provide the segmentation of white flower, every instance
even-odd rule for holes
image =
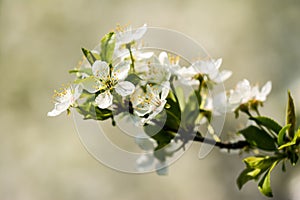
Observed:
[[[139,74],[143,81],[148,82],[160,84],[169,80],[171,76],[171,73],[167,64],[164,55],[163,57],[164,51],[162,55],[161,53],[159,59],[157,56],[153,56],[148,59],[141,60],[143,61],[141,62],[135,63],[135,69],[138,74]]]
[[[202,60],[194,62],[190,67],[186,68],[185,67],[180,69],[178,73],[179,77],[179,80],[183,78],[182,82],[186,82],[188,84],[194,85],[199,83],[198,81],[194,80],[194,77],[199,74],[205,76],[210,80],[216,83],[220,83],[223,82],[229,78],[232,74],[232,72],[228,70],[225,70],[219,71],[219,69],[222,63],[222,59],[221,58],[216,60],[211,59],[206,61],[202,61]]]
[[[134,92],[135,87],[132,83],[124,80],[127,77],[130,66],[128,62],[121,62],[116,66],[111,69],[109,65],[105,62],[101,61],[96,61],[92,66],[93,76],[87,78],[82,81],[83,86],[88,92],[93,93],[100,91],[102,92],[96,97],[95,101],[99,108],[103,109],[107,108],[112,105],[113,99],[111,92],[113,89],[122,96],[126,96]]]
[[[137,89],[131,96],[131,100],[134,111],[135,114],[141,117],[143,117],[148,114],[147,118],[142,118],[141,122],[143,123],[141,124],[147,123],[151,120],[157,115],[161,112],[162,112],[167,101],[166,98],[168,96],[169,90],[170,89],[169,82],[164,82],[163,84],[159,86],[157,85],[153,86],[147,85],[146,88],[146,93],[140,88]]]
[[[239,82],[234,90],[230,90],[229,100],[229,104],[233,105],[238,104],[242,104],[246,103],[251,100],[256,100],[262,102],[264,102],[271,91],[272,87],[272,85],[270,81],[269,81],[262,87],[261,91],[259,91],[259,87],[257,85],[253,87],[252,88],[248,80],[245,79]]]
[[[219,116],[225,113],[226,113],[227,101],[227,99],[225,91],[217,94],[212,97],[208,97],[205,101],[204,109],[212,111],[212,114],[215,116]]]
[[[136,41],[142,38],[145,33],[146,33],[147,29],[147,25],[145,23],[143,26],[139,28],[134,31],[133,31],[131,26],[128,27],[124,29],[118,28],[118,30],[116,32],[116,48],[118,48],[122,45],[130,43],[134,41]]]
[[[55,105],[53,110],[47,113],[47,116],[56,116],[67,110],[70,106],[72,106],[75,102],[80,96],[82,92],[82,90],[81,86],[77,85],[73,90],[71,87],[69,87],[65,89],[61,92],[60,93],[56,92],[55,95]]]
[[[162,67],[167,69],[171,74],[176,75],[177,75],[178,70],[181,68],[179,64],[179,57],[173,57],[172,55],[170,58],[166,52],[161,52],[159,55],[159,62],[161,66]]]

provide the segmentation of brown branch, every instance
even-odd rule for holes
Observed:
[[[193,141],[199,142],[216,146],[222,149],[222,148],[231,149],[242,149],[249,146],[249,143],[246,141],[239,141],[231,143],[229,142],[218,142],[212,139],[206,138],[199,135],[196,135],[193,139]]]

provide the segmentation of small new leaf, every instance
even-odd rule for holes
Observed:
[[[291,125],[288,131],[288,136],[291,141],[294,137],[294,136],[296,121],[295,108],[293,99],[290,93],[290,91],[288,91],[288,101],[286,117],[286,124],[290,124]]]
[[[108,63],[112,63],[113,56],[115,45],[116,40],[115,39],[115,33],[113,32],[111,32],[107,34],[101,39],[101,51],[100,56],[102,61],[106,61]]]
[[[260,181],[258,185],[258,189],[259,189],[261,193],[268,197],[273,197],[270,181],[270,178],[271,172],[274,168],[277,165],[278,161],[275,161],[263,177]]]
[[[95,61],[100,59],[99,55],[95,53],[91,52],[91,51],[84,48],[82,48],[82,51],[84,55],[90,64],[93,65]]]
[[[284,144],[285,139],[286,135],[286,131],[290,128],[291,124],[287,124],[289,125],[284,126],[279,132],[277,140],[278,145],[280,145],[280,146]]]

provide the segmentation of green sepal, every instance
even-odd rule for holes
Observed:
[[[245,138],[247,142],[249,142],[250,145],[259,149],[265,150],[268,151],[273,151],[277,149],[276,147],[275,140],[265,131],[256,127],[256,126],[251,125],[251,126],[239,131]]]
[[[113,56],[115,47],[116,40],[115,37],[115,33],[113,32],[111,32],[107,34],[101,39],[101,51],[100,56],[102,61],[106,61],[108,63],[112,63]]]

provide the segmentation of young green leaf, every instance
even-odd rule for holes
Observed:
[[[279,131],[279,132],[277,140],[278,145],[280,146],[284,144],[284,141],[286,136],[286,132],[290,127],[291,125],[289,124],[285,126]]]
[[[279,149],[279,150],[289,146],[295,145],[298,139],[299,137],[300,139],[300,131],[296,131],[298,132],[295,134],[294,133],[294,138],[292,139],[293,140],[284,144],[277,148]]]
[[[116,40],[115,39],[115,33],[113,32],[111,32],[107,34],[101,39],[101,51],[100,56],[102,61],[106,61],[108,63],[112,63],[113,56],[115,45]]]
[[[286,117],[286,124],[290,124],[291,125],[288,131],[288,136],[290,140],[291,138],[291,141],[294,137],[294,134],[296,122],[295,108],[293,99],[290,93],[290,91],[288,91],[288,101]]]
[[[276,147],[274,139],[265,131],[256,127],[252,125],[248,127],[240,131],[239,131],[245,138],[249,144],[257,148],[268,151],[272,151],[276,150]]]
[[[257,124],[261,125],[273,131],[277,134],[279,133],[279,132],[282,128],[276,121],[270,118],[263,116],[259,116],[255,117],[251,117],[250,120],[254,120]]]
[[[82,48],[82,51],[84,55],[90,64],[93,65],[95,61],[100,59],[100,56],[98,54],[91,52],[91,51],[84,48]]]
[[[242,171],[237,179],[237,182],[236,182],[239,189],[241,190],[243,186],[244,185],[249,181],[257,178],[253,176],[251,176],[247,173],[250,173],[254,170],[250,168],[247,168]]]
[[[267,196],[268,197],[273,197],[270,181],[270,178],[271,172],[274,168],[277,165],[278,161],[275,161],[263,177],[260,181],[258,185],[258,187],[261,193]]]

